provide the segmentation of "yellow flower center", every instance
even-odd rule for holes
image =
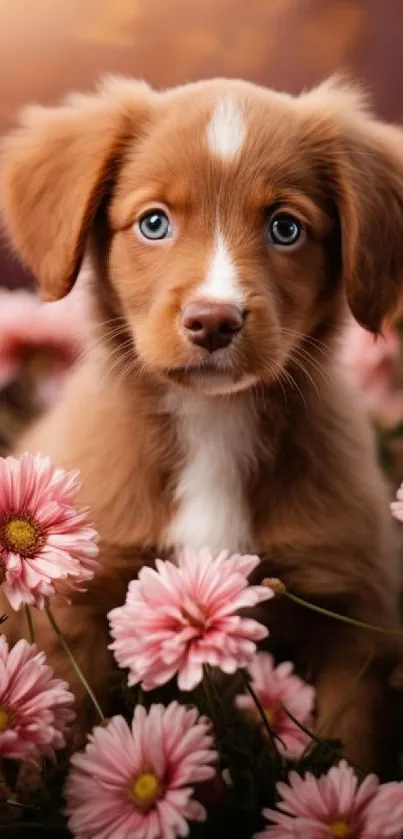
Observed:
[[[10,720],[9,715],[6,710],[2,707],[0,707],[0,734],[8,729]]]
[[[154,803],[161,793],[161,783],[158,777],[152,772],[143,772],[134,779],[131,791],[133,800],[138,807],[145,810],[149,809]]]
[[[329,829],[332,836],[336,837],[336,839],[344,839],[348,836],[350,829],[349,825],[343,821],[337,821],[329,824]]]
[[[37,551],[42,540],[40,530],[35,521],[22,515],[10,517],[0,528],[0,543],[3,542],[5,547],[9,550],[24,554],[29,555]]]
[[[276,711],[274,707],[266,706],[264,708],[264,712],[267,720],[269,724],[273,724],[274,721],[276,716]]]

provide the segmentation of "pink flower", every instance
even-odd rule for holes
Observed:
[[[26,760],[36,760],[42,755],[54,757],[54,750],[65,747],[65,733],[68,725],[74,719],[75,715],[71,708],[74,698],[66,683],[53,677],[53,671],[45,662],[45,655],[25,640],[19,640],[10,651],[5,636],[0,636],[0,756],[10,758]]]
[[[400,365],[400,344],[398,332],[391,326],[386,325],[381,336],[375,337],[358,325],[355,321],[351,321],[345,333],[341,350],[341,359],[352,384],[362,398],[363,403],[372,417],[382,425],[387,426],[393,426],[403,418],[403,383]]]
[[[403,783],[392,782],[380,786],[377,794],[369,806],[367,816],[368,827],[365,839],[402,839],[403,835]]]
[[[399,521],[403,522],[403,483],[399,488],[396,494],[396,500],[391,502],[390,507],[392,515]]]
[[[204,782],[215,775],[213,764],[217,759],[208,719],[199,716],[197,709],[186,707],[173,701],[168,707],[152,705],[148,714],[143,706],[136,706],[131,728],[121,716],[115,716],[105,727],[100,726],[94,729],[85,751],[72,757],[72,767],[65,789],[70,832],[81,839],[166,839],[188,836],[189,831],[187,820],[203,821],[207,816],[204,807],[192,797],[195,783]]]
[[[129,584],[126,604],[108,613],[114,641],[111,646],[119,666],[129,668],[129,686],[141,682],[145,690],[151,690],[167,682],[177,673],[179,690],[191,690],[203,679],[203,663],[218,667],[229,674],[250,664],[256,651],[256,641],[267,636],[268,630],[254,620],[238,616],[236,611],[273,597],[273,591],[262,586],[248,586],[247,578],[259,563],[259,557],[234,555],[229,557],[226,551],[214,559],[208,549],[204,549],[197,553],[187,550],[179,557],[178,565],[156,559],[156,570],[146,567],[142,568],[137,579]]]
[[[288,709],[294,718],[307,728],[311,728],[313,721],[313,710],[315,699],[315,690],[293,673],[293,665],[289,662],[282,663],[276,667],[272,656],[268,653],[264,652],[257,654],[249,669],[252,679],[252,687],[260,700],[272,729],[279,738],[276,742],[278,749],[287,757],[291,759],[298,759],[311,740],[286,714],[284,707]],[[251,713],[260,721],[257,710],[252,698],[248,695],[242,695],[235,698],[238,707]]]
[[[43,304],[36,295],[26,291],[11,291],[0,288],[0,387],[5,387],[17,375],[25,359],[31,354],[45,351],[53,357],[53,374],[50,378],[60,380],[71,365],[79,356],[87,337],[87,331],[84,300],[79,291],[74,291],[61,301]]]
[[[74,502],[80,486],[75,472],[65,472],[52,466],[50,459],[40,454],[25,453],[18,460],[12,457],[0,458],[0,557],[4,579],[3,588],[13,608],[17,609],[24,603],[43,608],[45,599],[55,593],[55,584],[59,581],[66,581],[72,588],[76,588],[93,577],[98,549],[95,543],[97,535],[95,530],[87,524],[87,511],[75,509]]]
[[[344,760],[339,765],[331,768],[327,774],[317,779],[308,772],[303,779],[295,772],[290,772],[288,784],[282,783],[277,784],[277,789],[281,797],[277,810],[265,809],[264,814],[271,824],[254,839],[295,839],[302,836],[311,839],[330,839],[334,837],[341,839],[401,839],[402,821],[398,819],[403,811],[403,784],[388,784],[382,787],[375,775],[368,775],[360,786],[354,771]],[[391,815],[390,808],[392,804],[396,809]]]

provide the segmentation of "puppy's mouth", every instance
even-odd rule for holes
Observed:
[[[224,370],[215,363],[206,361],[187,365],[169,368],[168,373],[171,377],[183,380],[195,376],[229,376],[236,377],[229,370]]]
[[[237,372],[227,368],[225,369],[212,362],[207,361],[184,366],[172,367],[167,370],[167,375],[174,383],[190,389],[212,394],[220,394],[231,393],[251,387],[256,383],[257,377],[253,375],[244,373],[240,371]]]

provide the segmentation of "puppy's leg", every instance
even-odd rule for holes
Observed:
[[[379,650],[377,646],[365,648],[359,645],[354,634],[340,632],[339,638],[335,635],[335,645],[328,650],[316,680],[317,700],[317,731],[324,737],[342,741],[341,752],[346,759],[352,762],[361,774],[374,771],[381,775],[387,773],[389,759],[392,748],[391,734],[393,713],[393,707],[391,695],[387,688],[387,679],[392,667],[390,660],[379,657]]]

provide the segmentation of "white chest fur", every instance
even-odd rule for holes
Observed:
[[[184,458],[179,470],[176,492],[177,509],[166,535],[166,543],[178,550],[185,545],[196,550],[207,545],[214,553],[226,548],[233,552],[251,550],[250,516],[245,496],[245,484],[253,459],[256,436],[256,426],[253,408],[248,399],[231,400],[199,395],[186,395],[175,401],[174,410],[178,424],[178,433],[183,446]]]

